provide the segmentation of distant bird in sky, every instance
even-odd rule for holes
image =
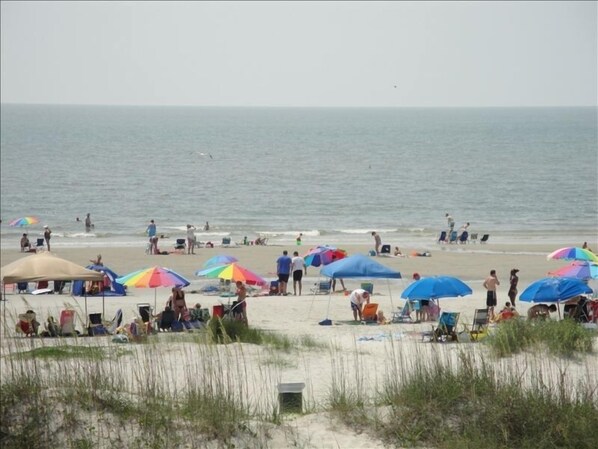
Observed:
[[[208,154],[201,152],[197,153],[197,154],[203,157],[204,156],[209,156],[211,160],[212,158],[213,160],[213,156],[212,155],[208,153]]]

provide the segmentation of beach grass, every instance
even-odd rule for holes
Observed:
[[[596,333],[584,328],[572,320],[568,319],[557,321],[550,320],[542,321],[531,321],[520,319],[506,321],[497,326],[496,331],[485,340],[495,355],[502,357],[533,348],[540,350],[544,348],[553,354],[561,356],[570,357],[580,353],[589,353],[593,352],[593,346]]]
[[[389,340],[384,346],[385,354],[374,363],[364,346],[354,342],[352,348],[321,344],[310,336],[290,336],[260,329],[220,322],[216,337],[208,332],[157,335],[148,339],[146,344],[121,346],[109,343],[109,337],[40,339],[10,337],[3,350],[0,404],[1,430],[8,435],[2,442],[2,448],[91,447],[174,448],[271,447],[272,434],[281,433],[296,447],[318,447],[316,442],[307,443],[291,425],[296,415],[285,415],[280,412],[274,386],[282,381],[285,369],[305,371],[307,387],[302,414],[327,413],[351,430],[389,447],[420,446],[439,448],[475,447],[496,448],[591,448],[598,428],[598,389],[594,372],[581,373],[588,382],[574,381],[572,365],[561,365],[562,358],[532,349],[523,352],[516,363],[501,364],[492,354],[492,347],[478,344],[439,344]],[[318,379],[331,387],[321,401],[311,396],[311,378],[322,375],[304,364],[315,348],[330,362],[329,379]]]

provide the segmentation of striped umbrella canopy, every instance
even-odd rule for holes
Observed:
[[[9,224],[9,226],[14,227],[22,227],[30,225],[39,223],[39,219],[37,217],[33,216],[25,216],[27,217],[16,218],[18,219],[12,220]]]
[[[161,287],[184,287],[189,285],[190,283],[187,279],[169,268],[154,266],[154,267],[138,270],[123,276],[116,279],[117,283],[130,287],[141,288],[154,288],[155,294],[155,310],[157,301],[156,294],[156,288]]]
[[[228,255],[216,255],[205,262],[203,266],[205,268],[224,265],[232,263],[239,261],[236,257]]]
[[[548,274],[552,276],[564,277],[568,277],[583,280],[598,279],[598,264],[586,261],[572,261],[569,265],[565,266],[553,271],[550,271]]]
[[[321,265],[327,265],[335,261],[340,260],[347,257],[347,252],[344,250],[329,246],[318,246],[310,249],[303,257],[306,265],[309,266],[319,267]]]
[[[252,285],[266,285],[267,281],[260,276],[245,268],[235,263],[212,267],[197,271],[195,274],[198,276],[204,276],[210,278],[217,278],[226,280],[239,281]]]
[[[577,247],[567,247],[558,249],[547,256],[547,259],[566,260],[574,260],[594,262],[598,262],[598,257],[592,252],[586,249],[581,248]]]

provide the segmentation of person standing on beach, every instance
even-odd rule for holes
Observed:
[[[375,249],[376,255],[379,255],[380,253],[381,242],[381,238],[379,234],[377,232],[373,231],[372,231],[371,235],[374,237],[375,243]]]
[[[209,231],[210,227],[208,222],[207,220],[204,227],[204,231]]]
[[[302,280],[303,272],[307,270],[304,259],[300,257],[297,251],[294,251],[292,260],[291,264],[292,268],[293,284],[294,296],[298,295],[297,294],[297,286],[298,284],[299,296],[301,296],[302,290]]]
[[[364,304],[369,304],[370,298],[369,292],[363,289],[359,288],[354,290],[349,296],[351,308],[353,312],[354,320],[356,321],[362,321],[362,313]]]
[[[44,238],[47,246],[47,250],[50,251],[50,244],[51,234],[52,232],[48,225],[44,225]]]
[[[302,235],[304,234],[300,233],[299,233],[296,239],[296,245],[299,246],[302,244]]]
[[[288,255],[287,250],[283,250],[283,255],[277,259],[277,274],[279,283],[278,288],[278,295],[287,295],[287,286],[289,278],[291,268],[292,260]]]
[[[496,293],[497,286],[501,284],[498,279],[496,274],[496,270],[490,270],[490,274],[485,280],[483,285],[487,290],[487,297],[486,304],[488,308],[489,317],[492,319],[494,318],[494,308],[497,304],[497,291]]]
[[[453,231],[454,230],[455,222],[452,216],[448,213],[446,213],[445,216],[447,219],[447,223],[449,230],[449,238],[450,236],[450,235]]]
[[[518,292],[517,287],[519,279],[519,278],[517,274],[520,270],[515,268],[511,270],[510,275],[510,285],[508,293],[509,298],[511,303],[514,308],[515,306],[515,300]]]
[[[90,213],[87,213],[85,220],[85,232],[88,233],[90,232],[93,225],[92,224],[90,216]]]
[[[187,224],[187,254],[195,254],[194,251],[196,239],[194,232],[196,228],[192,225],[191,224]]]
[[[157,233],[156,225],[153,219],[152,219],[146,229],[146,232],[149,238],[150,246],[150,254],[157,254],[158,252],[157,240],[156,231]]]

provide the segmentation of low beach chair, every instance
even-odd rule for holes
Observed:
[[[60,323],[60,328],[61,336],[77,336],[78,333],[75,328],[75,319],[76,315],[75,310],[71,309],[66,309],[61,311],[59,323]]]
[[[478,233],[472,233],[469,240],[472,243],[477,243],[478,239]]]
[[[457,243],[457,235],[458,235],[457,231],[452,231],[450,235],[449,242],[450,244],[455,243]]]
[[[456,329],[459,319],[461,313],[455,312],[442,312],[437,325],[432,327],[432,333],[423,333],[423,338],[429,337],[431,341],[438,342],[453,341],[457,342],[458,340]]]
[[[332,282],[331,280],[327,280],[325,281],[320,281],[316,283],[314,288],[310,291],[315,294],[330,294],[331,292],[332,286]]]
[[[178,240],[177,238],[174,246],[174,250],[178,252],[178,251],[182,251],[184,253],[186,249],[186,239],[180,238]]]
[[[411,314],[413,310],[413,306],[411,302],[407,300],[402,308],[399,307],[398,311],[393,313],[392,320],[393,323],[413,323],[415,322],[412,317]]]
[[[467,231],[463,231],[461,235],[460,235],[458,239],[458,243],[463,244],[467,243],[468,241],[468,233]]]
[[[364,290],[371,294],[373,294],[373,287],[374,287],[373,283],[369,282],[363,282],[365,283],[361,283],[360,287]]]
[[[481,245],[482,244],[487,242],[489,238],[489,234],[484,234],[480,240]]]
[[[472,326],[469,331],[465,325],[465,331],[468,331],[472,341],[478,341],[483,338],[487,335],[487,330],[489,322],[489,313],[487,308],[483,309],[475,309],[474,316]]]
[[[89,322],[88,327],[88,335],[91,336],[104,335],[108,335],[108,331],[105,326],[103,322],[101,313],[93,313],[88,315]]]
[[[446,243],[447,233],[446,231],[442,231],[438,239],[438,243]]]
[[[378,304],[376,303],[369,303],[364,305],[362,312],[362,322],[364,323],[368,323],[377,322],[377,316]]]

